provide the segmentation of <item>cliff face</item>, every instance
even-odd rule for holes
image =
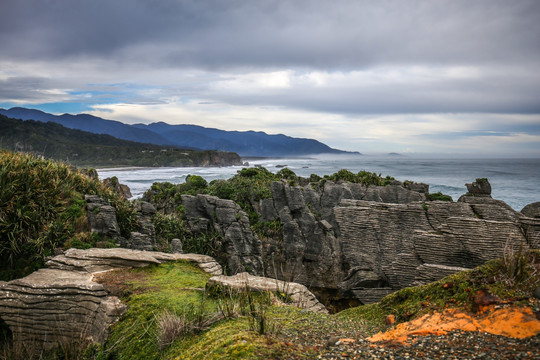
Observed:
[[[405,287],[429,282],[461,270],[473,268],[502,255],[506,249],[540,248],[540,219],[529,218],[515,211],[502,201],[492,199],[489,194],[481,191],[464,196],[457,202],[426,201],[427,185],[395,183],[387,186],[367,186],[343,182],[338,184],[328,181],[321,187],[287,185],[283,182],[272,182],[272,197],[253,204],[262,222],[281,224],[281,236],[257,236],[246,226],[241,226],[241,236],[226,236],[225,255],[235,263],[262,264],[248,268],[252,273],[302,283],[309,287],[328,304],[334,304],[337,308],[357,303],[369,303],[377,301],[387,294]],[[212,218],[216,200],[206,195],[197,195],[197,206],[192,206],[193,198],[183,198],[187,217],[192,228],[201,229],[193,224],[193,218],[210,224],[222,234],[227,234],[230,225]],[[237,208],[227,218],[238,218],[240,212]]]

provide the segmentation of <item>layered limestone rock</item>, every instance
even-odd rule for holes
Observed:
[[[41,269],[22,279],[14,280],[0,287],[0,315],[5,323],[9,326],[15,340],[30,343],[42,344],[46,349],[57,344],[75,342],[88,339],[93,342],[102,342],[107,338],[109,326],[114,323],[125,310],[125,306],[115,297],[108,296],[102,285],[92,281],[93,274],[89,273],[51,269]]]
[[[274,293],[279,293],[289,297],[291,301],[291,305],[300,308],[315,312],[328,313],[328,311],[304,285],[292,282],[287,282],[265,277],[254,276],[246,272],[230,276],[217,276],[210,278],[207,284],[207,288],[220,290],[221,286],[239,291],[245,290],[262,292],[266,291]]]
[[[120,248],[102,249],[98,248],[86,249],[88,250],[76,249],[69,249],[62,255],[57,256],[53,258],[46,263],[47,268],[72,271],[80,271],[93,273],[110,270],[118,268],[132,267],[134,268],[147,266],[151,264],[159,264],[166,262],[181,260],[189,261],[195,263],[204,271],[213,275],[218,275],[222,274],[222,267],[211,257],[206,255],[196,254],[173,254],[158,252],[152,252]]]
[[[389,186],[369,186],[344,182],[335,183],[330,181],[316,184],[301,182],[304,186],[292,186],[282,181],[272,182],[271,197],[252,203],[262,223],[267,224],[272,231],[266,231],[267,237],[260,238],[251,231],[247,217],[234,202],[205,195],[181,197],[189,227],[194,233],[216,232],[224,238],[224,262],[231,273],[247,271],[254,275],[260,275],[300,283],[307,286],[327,305],[335,306],[332,311],[360,303],[371,303],[398,289],[437,280],[452,273],[482,265],[485,261],[501,256],[506,249],[540,248],[540,218],[516,212],[504,202],[491,198],[491,186],[486,179],[479,179],[467,186],[469,191],[456,202],[430,201],[426,197],[430,188],[424,184],[394,181]]]
[[[401,204],[386,204],[364,201],[343,200],[335,210],[336,216],[341,232],[340,240],[344,265],[349,267],[349,272],[339,288],[345,296],[354,296],[362,302],[367,303],[378,300],[375,294],[389,292],[409,286],[421,284],[436,280],[455,272],[476,267],[494,258],[501,257],[509,248],[516,252],[520,249],[538,248],[538,244],[524,231],[524,227],[528,227],[529,235],[538,234],[538,220],[535,224],[533,219],[524,219],[502,202],[485,197],[480,201],[471,198],[457,203],[440,202]]]
[[[322,186],[290,186],[282,182],[271,183],[272,198],[260,200],[259,206],[262,222],[278,221],[282,226],[282,238],[263,238],[265,273],[268,276],[299,282],[308,286],[322,299],[329,304],[344,297],[340,292],[342,282],[347,276],[350,265],[344,262],[343,256],[344,252],[340,225],[336,218],[335,207],[346,199],[363,199],[380,202],[408,203],[425,200],[428,186],[424,184],[409,183],[409,189],[399,182],[386,186],[368,186],[345,182],[336,183],[328,181]],[[382,292],[377,290],[378,295],[373,298],[377,299],[393,290],[389,289]],[[356,305],[347,300],[343,306]]]
[[[114,239],[120,239],[120,231],[116,217],[116,209],[105,200],[96,195],[85,195],[85,199],[87,203],[87,216],[92,232],[104,237]]]
[[[134,202],[134,206],[137,213],[137,221],[139,225],[138,231],[131,232],[128,240],[121,236],[120,229],[117,220],[116,209],[105,200],[95,195],[85,195],[85,199],[87,203],[87,216],[92,232],[97,234],[103,238],[112,239],[119,245],[125,248],[152,251],[156,245],[155,229],[152,220],[153,216],[156,212],[155,207],[150,203],[144,201],[138,200]]]
[[[235,273],[247,271],[254,274],[263,274],[261,241],[252,233],[247,215],[241,209],[234,201],[221,199],[214,196],[204,195],[191,196],[189,195],[181,195],[182,203],[189,228],[193,233],[198,234],[217,233],[223,240],[222,246],[224,258],[226,265],[231,273]]]
[[[125,310],[124,306],[117,297],[109,296],[102,285],[93,280],[96,273],[123,267],[142,267],[151,264],[158,264],[169,261],[184,260],[196,263],[203,270],[213,275],[222,275],[221,267],[212,257],[196,254],[171,254],[124,249],[95,249],[86,250],[70,249],[63,255],[56,256],[46,263],[49,268],[41,269],[24,278],[0,284],[0,317],[9,326],[15,340],[29,343],[42,344],[45,349],[58,344],[83,341],[102,342],[108,337],[108,327],[115,322]]]

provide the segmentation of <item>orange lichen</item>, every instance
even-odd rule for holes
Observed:
[[[491,307],[479,314],[475,314],[455,309],[447,309],[443,311],[425,315],[411,321],[399,324],[393,329],[376,334],[367,339],[372,342],[387,341],[398,341],[404,343],[410,335],[442,335],[454,330],[471,331],[481,331],[493,334],[522,339],[540,334],[540,320],[537,319],[531,308],[515,306],[497,309]]]

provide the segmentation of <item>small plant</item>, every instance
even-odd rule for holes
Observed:
[[[535,260],[535,256],[534,253],[523,250],[523,243],[521,243],[517,251],[515,250],[514,245],[508,241],[506,242],[501,262],[501,269],[506,278],[506,282],[511,286],[524,281],[530,277],[530,272],[535,270],[534,264]]]

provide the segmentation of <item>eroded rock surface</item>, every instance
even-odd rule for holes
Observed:
[[[217,233],[223,240],[222,246],[224,258],[223,260],[231,273],[235,273],[247,271],[256,274],[262,274],[263,269],[261,241],[252,233],[247,215],[234,201],[221,199],[214,196],[204,195],[191,196],[189,195],[182,195],[182,205],[184,206],[187,223],[192,232],[196,234]]]
[[[272,196],[252,204],[262,221],[275,230],[260,238],[252,232],[245,214],[231,201],[204,195],[181,197],[189,227],[196,233],[212,231],[225,235],[225,262],[231,273],[247,271],[254,275],[260,275],[305,284],[327,305],[335,306],[332,311],[348,306],[378,301],[384,296],[401,288],[437,280],[452,273],[475,267],[502,255],[505,249],[540,248],[540,218],[528,217],[514,210],[505,203],[491,197],[491,186],[487,180],[479,179],[468,186],[469,191],[456,202],[428,201],[429,187],[424,184],[394,181],[389,186],[367,186],[345,182],[336,183],[328,181],[314,185],[292,186],[280,180],[271,184]],[[237,229],[232,236],[228,228]]]
[[[258,292],[268,291],[274,293],[281,293],[290,297],[292,305],[300,308],[315,312],[328,313],[328,311],[307,288],[306,286],[292,282],[287,282],[265,277],[255,276],[245,272],[230,276],[217,276],[210,278],[206,286],[210,289],[217,287],[227,287],[239,291],[243,291],[247,289],[250,291],[260,291]]]
[[[108,295],[103,286],[93,280],[95,273],[126,267],[139,267],[171,261],[182,260],[194,262],[205,271],[214,275],[222,274],[221,266],[211,257],[197,254],[171,254],[124,249],[101,249],[95,248],[86,250],[70,249],[63,255],[57,256],[47,262],[49,268],[41,269],[24,278],[0,284],[0,317],[10,328],[16,341],[34,342],[48,348],[54,345],[87,339],[93,342],[103,342],[108,336],[108,329],[126,309],[117,297]]]
[[[107,238],[115,239],[115,240],[120,238],[120,231],[116,217],[116,209],[105,200],[95,195],[85,195],[85,199],[87,203],[87,213],[88,221],[91,227],[91,231]]]
[[[85,250],[77,249],[69,249],[62,255],[57,256],[46,262],[47,268],[74,271],[79,271],[93,273],[127,267],[143,267],[153,264],[160,264],[164,262],[180,260],[185,260],[195,263],[205,271],[216,276],[222,274],[222,267],[211,257],[206,255],[196,254],[173,254],[158,252],[153,252],[119,248],[104,249],[95,248]]]
[[[1,317],[10,328],[14,337],[17,341],[42,343],[47,348],[59,343],[68,343],[85,339],[95,342],[103,342],[108,336],[108,329],[126,309],[117,297],[108,296],[102,285],[92,281],[92,273],[53,269],[41,269],[24,278],[11,281],[0,288],[0,301]]]

